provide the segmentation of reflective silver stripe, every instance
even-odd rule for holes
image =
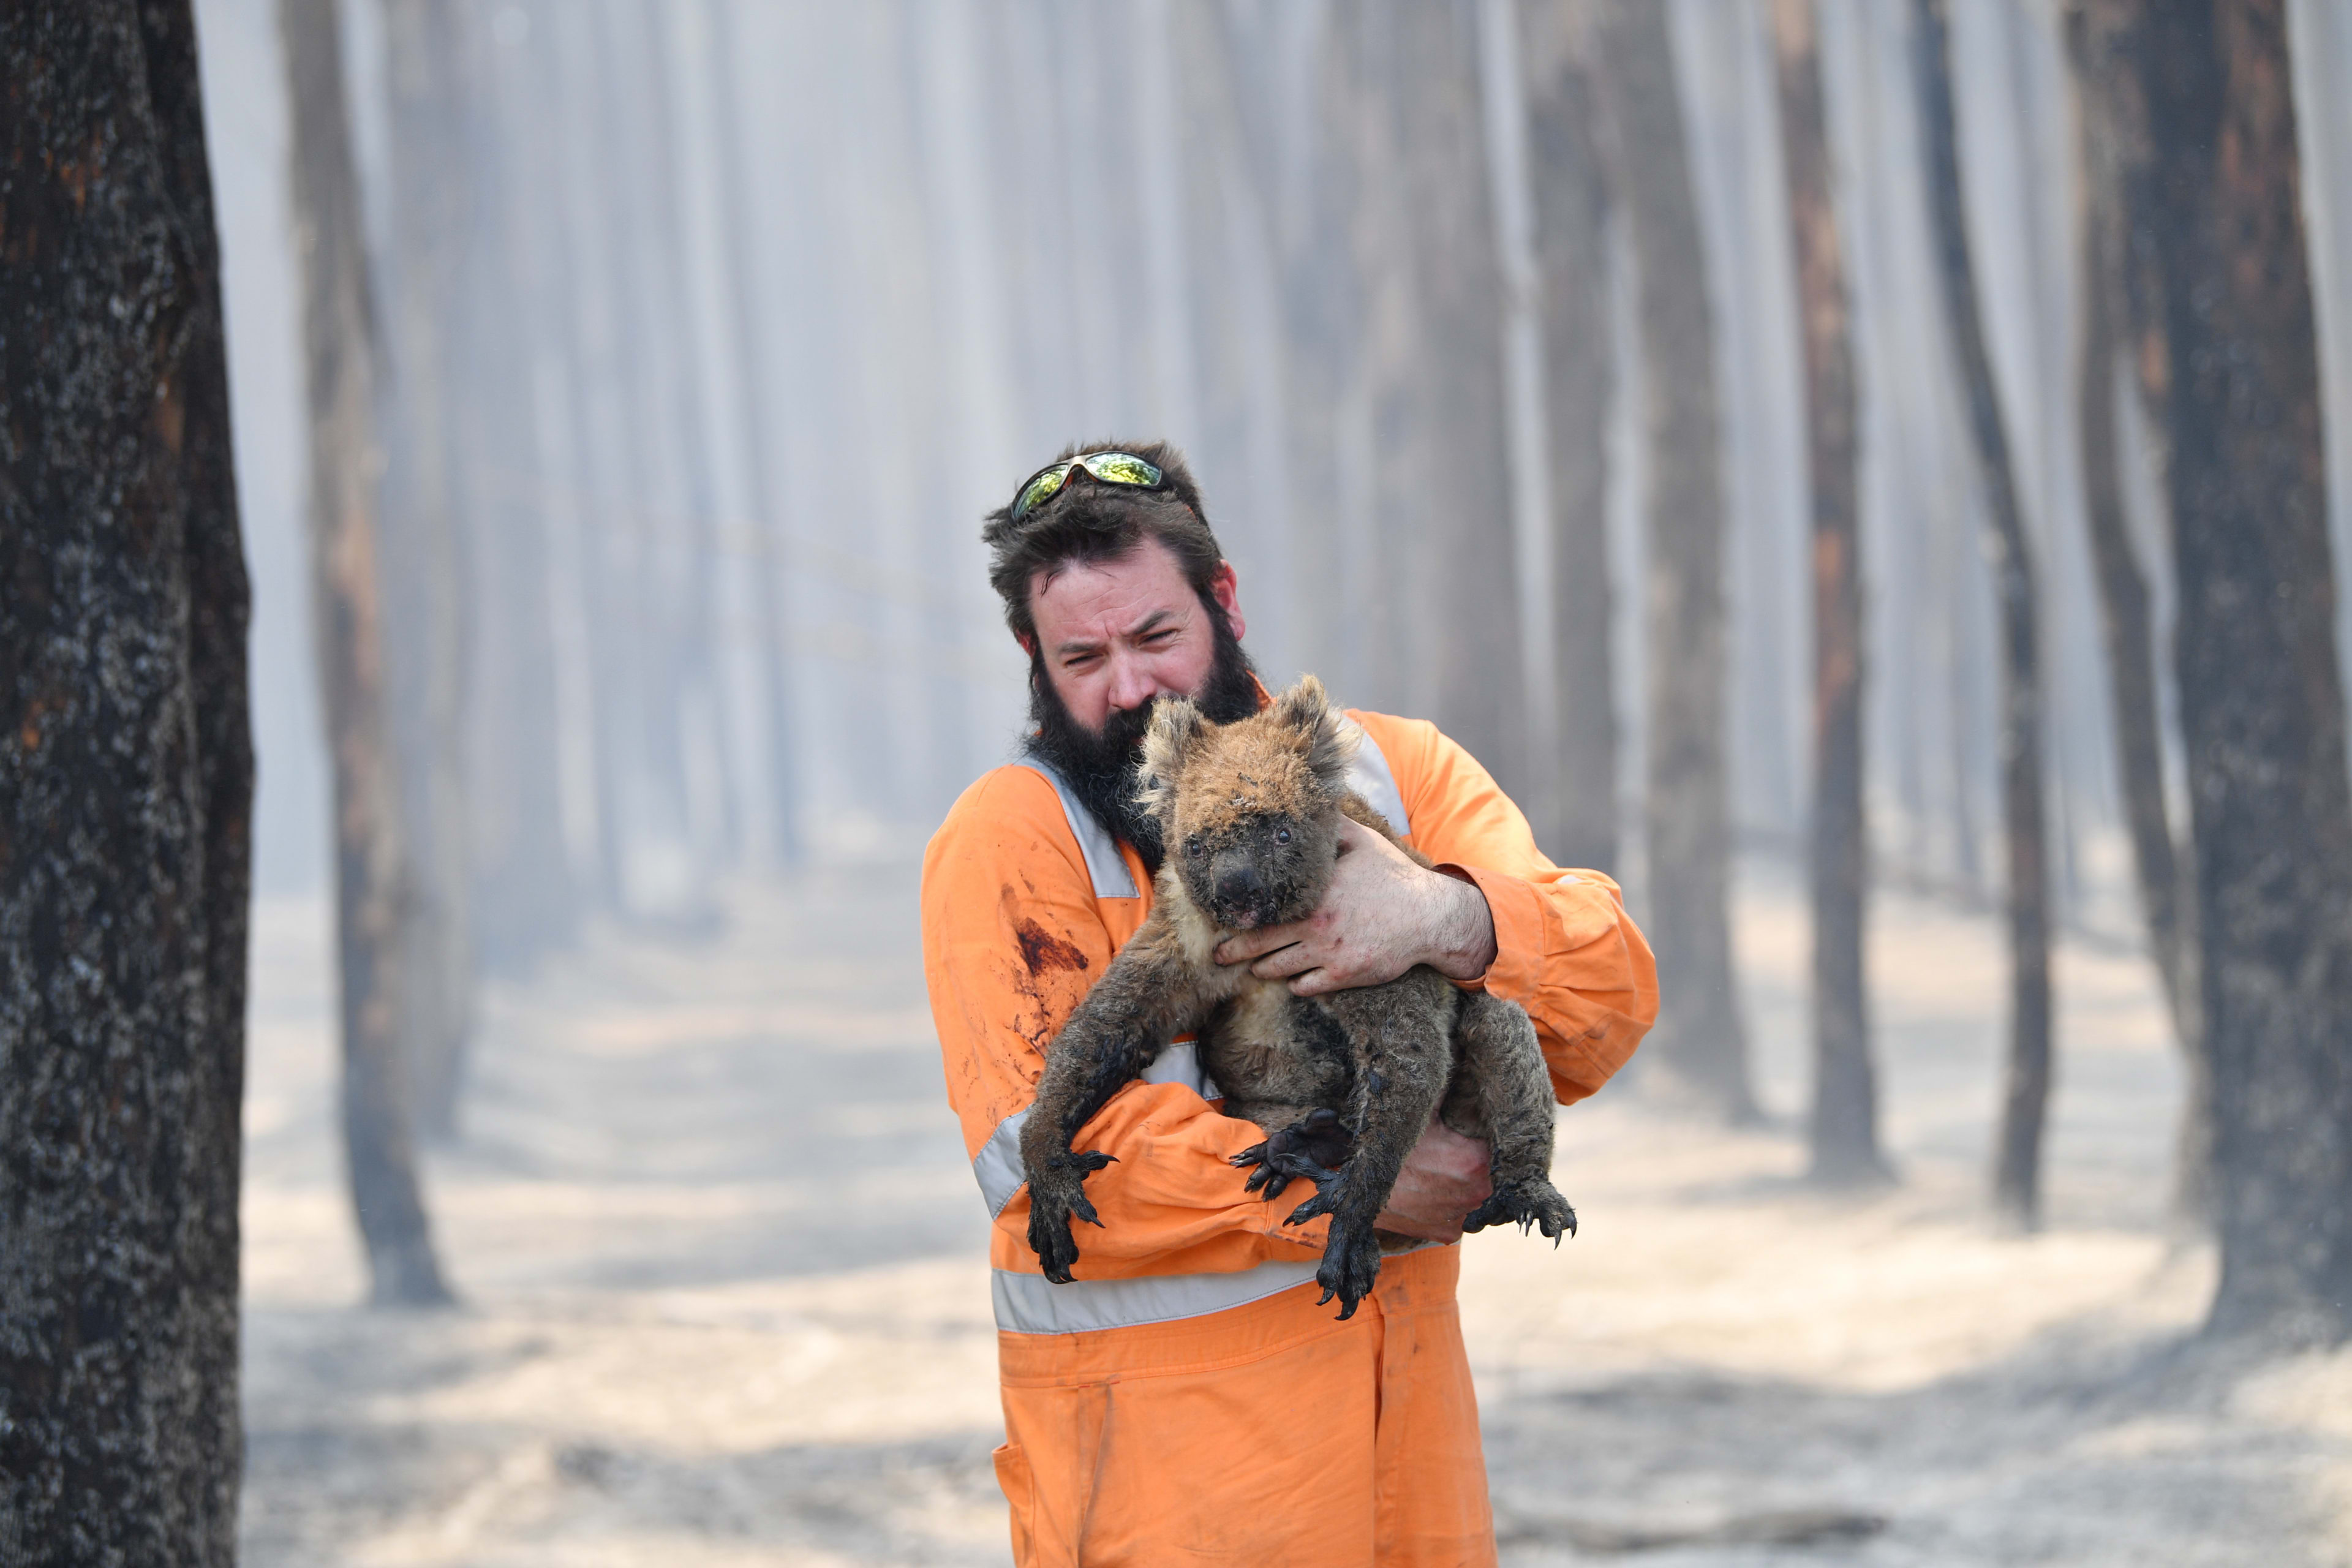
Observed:
[[[1392,773],[1382,751],[1363,728],[1350,720],[1348,724],[1355,731],[1360,743],[1348,774],[1348,786],[1382,815],[1399,836],[1410,837],[1412,830]]]
[[[1057,1286],[1038,1275],[999,1270],[993,1273],[992,1296],[997,1326],[1003,1331],[1031,1334],[1095,1331],[1192,1318],[1244,1306],[1314,1279],[1320,1259],[1310,1258],[1297,1261],[1274,1261],[1235,1273],[1162,1276],[1115,1280],[1083,1280]]]
[[[1020,763],[1040,773],[1053,785],[1061,802],[1066,820],[1087,867],[1096,898],[1134,899],[1140,896],[1136,881],[1119,853],[1115,837],[1087,810],[1053,766],[1034,756],[1024,756]]]
[[[1180,1083],[1192,1089],[1207,1100],[1222,1098],[1222,1092],[1203,1071],[1197,1045],[1188,1041],[1171,1044],[1139,1075],[1140,1081],[1150,1083]]]
[[[1019,1142],[1030,1109],[1024,1108],[1003,1119],[972,1162],[972,1171],[992,1218],[1000,1214],[1026,1180]],[[1197,1047],[1190,1041],[1168,1045],[1139,1075],[1140,1082],[1179,1083],[1193,1089],[1207,1100],[1221,1098],[1217,1086],[1202,1072]]]
[[[1026,1107],[1002,1120],[972,1163],[972,1169],[992,1218],[998,1216],[1026,1180],[1020,1148],[1021,1131],[1030,1112]]]

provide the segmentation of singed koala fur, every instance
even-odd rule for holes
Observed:
[[[1319,1188],[1287,1221],[1333,1216],[1318,1281],[1349,1318],[1378,1276],[1382,1241],[1374,1227],[1406,1156],[1436,1110],[1452,1129],[1490,1143],[1493,1195],[1465,1222],[1466,1231],[1513,1219],[1554,1239],[1575,1229],[1575,1214],[1551,1184],[1552,1091],[1531,1023],[1518,1005],[1460,989],[1427,965],[1384,984],[1307,999],[1212,956],[1226,935],[1305,918],[1318,906],[1334,872],[1342,815],[1399,843],[1388,822],[1345,784],[1357,735],[1310,675],[1258,714],[1222,727],[1204,719],[1189,700],[1162,699],[1146,742],[1139,799],[1160,818],[1166,852],[1151,911],[1055,1037],[1021,1141],[1032,1205],[1028,1236],[1049,1279],[1068,1283],[1077,1256],[1072,1215],[1100,1225],[1082,1183],[1112,1157],[1070,1147],[1079,1129],[1178,1034],[1194,1031],[1228,1115],[1258,1123],[1268,1138],[1234,1160],[1255,1169],[1246,1185],[1273,1198],[1295,1177]]]

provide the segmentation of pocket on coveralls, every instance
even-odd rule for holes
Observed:
[[[1024,1451],[1010,1441],[993,1449],[992,1456],[997,1479],[1010,1508],[1013,1556],[1015,1563],[1025,1565],[1034,1562],[1032,1521],[1034,1503],[1033,1475]]]

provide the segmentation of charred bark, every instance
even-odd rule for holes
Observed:
[[[1610,211],[1588,7],[1581,0],[1525,0],[1518,10],[1527,99],[1536,256],[1541,288],[1541,334],[1549,478],[1552,607],[1557,699],[1554,813],[1542,841],[1561,865],[1619,871],[1618,758],[1606,507],[1608,411],[1613,390],[1606,226]]]
[[[430,1305],[447,1301],[420,1191],[412,1134],[413,1090],[404,1044],[404,903],[415,894],[404,857],[387,703],[382,600],[378,578],[373,434],[376,388],[365,261],[342,83],[335,0],[279,0],[295,128],[292,191],[304,289],[304,335],[310,430],[314,634],[333,777],[338,958],[342,1056],[341,1117],[352,1201],[370,1263],[373,1300],[380,1304]]]
[[[192,17],[185,4],[92,3],[0,12],[0,423],[7,453],[0,484],[0,1561],[20,1565],[233,1562],[241,1447],[237,1392],[238,1191],[252,766],[245,667],[247,595],[234,489],[217,252]]]
[[[1627,224],[1639,281],[1636,305],[1646,395],[1640,423],[1649,454],[1645,563],[1649,721],[1645,788],[1651,936],[1666,984],[1649,1049],[1666,1092],[1730,1123],[1756,1119],[1730,946],[1723,522],[1713,316],[1665,8],[1648,0],[1601,0],[1597,8],[1604,118],[1615,198]]]
[[[2352,1014],[2352,780],[2347,780],[2345,696],[2335,641],[2336,580],[2327,527],[2315,324],[2299,192],[2299,158],[2284,0],[2211,0],[2154,9],[2134,55],[2154,145],[2148,228],[2171,356],[2166,404],[2171,525],[2179,602],[2175,654],[2194,829],[2203,1016],[2213,1076],[2216,1200],[2222,1273],[2210,1323],[2216,1331],[2334,1342],[2352,1329],[2352,1074],[2345,1070],[2345,1027]]]
[[[2211,1222],[2210,1074],[2204,1049],[2198,989],[2192,844],[2177,840],[2164,769],[2149,583],[2127,521],[2115,392],[2123,358],[2130,359],[2140,395],[2155,403],[2162,393],[2147,371],[2163,366],[2156,285],[2142,246],[2135,255],[2133,211],[2147,205],[2150,153],[2145,103],[2127,61],[2140,21],[2137,7],[2114,0],[2072,0],[2066,18],[2068,47],[2076,89],[2082,267],[2086,293],[2081,318],[2077,395],[2088,531],[2100,607],[2116,746],[2116,765],[2143,917],[2185,1065],[2187,1087],[2177,1134],[2173,1207],[2178,1221],[2200,1227]]]
[[[1987,513],[1987,540],[2000,620],[2001,699],[1998,738],[2006,846],[2006,901],[2011,966],[2011,1028],[1993,1184],[1995,1205],[2011,1221],[2030,1228],[2039,1223],[2041,1159],[2052,1073],[2047,851],[2042,761],[2042,698],[2038,642],[2038,594],[1998,395],[1984,341],[1965,218],[1948,63],[1945,0],[1914,0],[1914,26],[1929,212],[1948,325],[1962,375],[1971,441]]]
[[[453,1136],[472,1013],[474,977],[462,671],[473,661],[457,520],[457,427],[451,401],[459,387],[459,284],[472,176],[458,57],[458,20],[448,0],[383,0],[391,114],[392,240],[385,414],[390,457],[380,547],[385,605],[386,669],[404,837],[415,886],[403,907],[403,1047],[411,1064],[417,1127],[430,1137]]]
[[[1811,1174],[1830,1184],[1868,1184],[1890,1176],[1878,1141],[1876,1088],[1867,1016],[1864,952],[1867,863],[1861,709],[1864,656],[1858,538],[1856,395],[1843,255],[1835,219],[1812,0],[1775,0],[1773,16],[1778,91],[1796,258],[1801,338],[1804,361],[1814,606],[1814,738],[1811,876],[1814,929],[1815,1078],[1811,1134]]]

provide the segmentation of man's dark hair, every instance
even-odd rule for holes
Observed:
[[[1007,624],[1024,641],[1034,640],[1034,623],[1030,603],[1030,584],[1037,572],[1125,558],[1146,536],[1156,540],[1171,552],[1189,584],[1221,622],[1210,588],[1224,558],[1207,521],[1197,487],[1181,452],[1168,443],[1105,441],[1074,444],[1054,460],[1102,451],[1123,451],[1143,458],[1162,470],[1164,486],[1151,489],[1105,482],[1072,483],[1016,522],[1011,519],[1012,501],[987,516],[982,537],[991,551],[990,581],[1003,601]]]

